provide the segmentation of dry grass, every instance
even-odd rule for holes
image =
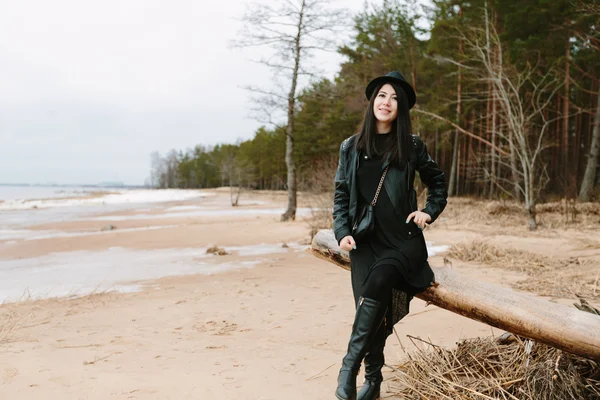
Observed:
[[[548,346],[507,334],[498,339],[492,338],[479,338],[460,341],[455,349],[447,350],[431,344],[425,350],[418,347],[416,352],[408,354],[409,360],[394,368],[393,378],[387,381],[388,391],[407,400],[434,399],[462,400],[473,399],[554,400],[577,399],[600,399],[600,366],[596,362],[566,353]]]
[[[453,244],[448,254],[451,257],[464,261],[483,263],[492,266],[514,269],[524,272],[532,269],[537,271],[541,268],[544,268],[557,261],[553,259],[511,248],[500,248],[494,245],[481,241],[476,240],[472,242]]]
[[[12,310],[7,310],[6,312],[0,315],[0,346],[9,343],[13,341],[15,332],[19,329],[24,326],[28,319],[28,317],[23,315],[16,311]]]
[[[449,200],[449,204],[443,214],[444,219],[460,224],[469,223],[469,225],[491,225],[499,227],[527,227],[527,217],[524,205],[513,201],[490,201],[459,197],[454,197]],[[576,228],[596,228],[600,223],[600,202],[581,203],[571,200],[564,200],[556,202],[543,203],[536,206],[538,226],[539,230],[571,227]]]
[[[317,232],[323,229],[332,229],[333,225],[332,209],[333,199],[333,193],[313,193],[307,195],[310,206],[311,215],[305,220],[309,227],[311,241]]]
[[[517,228],[509,232],[518,236],[530,234],[528,230],[528,218],[523,204],[514,201],[502,200],[481,200],[465,197],[452,197],[440,218],[432,225],[434,229],[439,226],[469,228],[481,231],[482,226],[497,228]],[[557,202],[541,203],[536,207],[538,227],[536,235],[542,235],[549,230],[562,228],[597,229],[600,224],[600,202],[581,203],[573,200],[563,200]],[[326,209],[329,214],[333,203],[333,178],[336,164],[328,161],[313,169],[313,174],[307,178],[303,185],[309,207],[316,209]],[[419,209],[425,206],[427,191],[418,191],[418,201]],[[324,222],[316,225],[323,229],[330,228],[324,215],[318,214],[314,217]]]
[[[84,295],[71,294],[59,297],[53,297],[42,299],[36,299],[31,297],[28,291],[24,293],[19,300],[13,303],[8,303],[0,304],[0,346],[23,339],[16,336],[21,330],[21,336],[24,335],[22,331],[35,326],[49,323],[46,309],[58,304],[66,304],[64,316],[88,312],[86,311],[104,306],[108,300],[112,298],[116,293],[109,290],[96,288],[88,294]]]
[[[593,258],[578,258],[574,257],[566,258],[548,257],[512,248],[501,248],[483,241],[473,241],[471,242],[452,245],[448,255],[453,258],[463,261],[480,263],[493,267],[515,270],[526,274],[528,278],[513,284],[516,288],[533,292],[542,295],[558,297],[581,297],[596,300],[600,300],[600,261]]]
[[[334,196],[334,185],[333,181],[337,167],[337,158],[324,158],[326,159],[316,161],[312,167],[310,173],[306,174],[305,179],[300,186],[304,191],[304,199],[311,211],[311,217],[305,218],[310,230],[310,236],[311,240],[318,231],[322,229],[331,229],[333,225],[332,213]]]

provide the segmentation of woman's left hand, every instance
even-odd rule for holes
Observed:
[[[425,229],[426,225],[426,223],[431,221],[431,216],[424,212],[420,211],[415,211],[410,214],[409,215],[406,221],[407,224],[411,219],[415,218],[414,219],[414,222],[419,226],[421,230]]]

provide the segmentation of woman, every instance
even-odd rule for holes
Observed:
[[[352,284],[356,307],[356,312],[348,347],[338,378],[337,398],[341,400],[370,400],[378,398],[382,379],[381,369],[384,363],[384,344],[394,324],[408,312],[408,304],[413,295],[429,287],[435,278],[427,260],[427,251],[422,230],[436,219],[446,206],[447,198],[444,175],[429,155],[426,146],[419,137],[412,135],[409,111],[416,102],[415,92],[399,72],[394,71],[374,79],[367,85],[366,92],[369,103],[360,132],[344,141],[341,146],[339,163],[335,178],[334,221],[335,236],[341,248],[350,252]],[[363,219],[361,212],[373,202],[374,229],[356,241],[352,233]],[[427,204],[423,210],[417,211],[416,191],[412,188],[416,170],[428,189]],[[356,377],[363,358],[365,362],[365,382],[357,396]]]

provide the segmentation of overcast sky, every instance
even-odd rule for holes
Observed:
[[[228,48],[242,24],[238,20],[243,14],[247,1],[185,0],[20,0],[0,2],[0,183],[55,183],[70,184],[121,181],[127,184],[143,184],[149,173],[151,152],[156,150],[164,154],[171,149],[187,149],[199,144],[234,143],[238,138],[250,139],[260,124],[250,117],[250,94],[240,87],[247,85],[269,85],[270,73],[266,68],[249,60],[261,57],[265,50],[237,50]],[[328,77],[334,77],[341,59],[337,54],[320,55],[318,61]],[[364,0],[345,0],[337,3],[354,13],[362,9]]]

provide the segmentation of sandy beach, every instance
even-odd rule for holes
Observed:
[[[200,197],[106,210],[96,207],[75,216],[34,208],[28,223],[19,220],[23,214],[3,214],[14,222],[14,229],[0,231],[0,293],[4,296],[0,311],[0,399],[332,399],[339,365],[350,333],[354,309],[348,272],[308,254],[311,210],[308,196],[301,196],[296,222],[278,222],[286,202],[285,192],[243,192],[240,207],[230,207],[228,189],[208,190]],[[580,283],[590,293],[600,294],[600,235],[597,216],[572,228],[549,223],[533,234],[516,217],[472,218],[468,199],[451,203],[441,219],[425,231],[428,247],[437,253],[429,258],[433,267],[449,263],[462,274],[503,286],[533,290],[526,285],[531,276],[523,269],[490,267],[474,262],[458,262],[443,252],[454,244],[481,240],[499,247],[509,247],[553,258],[578,259],[583,270],[568,276],[591,275]],[[386,365],[400,364],[406,352],[425,345],[415,337],[450,348],[460,339],[503,333],[488,326],[414,299],[410,315],[400,322],[386,344]],[[575,296],[546,296],[552,301],[571,303]],[[215,255],[206,253],[210,246],[222,247],[229,254]],[[548,295],[546,286],[533,292]],[[392,377],[392,369],[385,367],[386,378]],[[385,391],[382,398],[399,399]],[[591,297],[591,304],[599,305],[598,297]]]

